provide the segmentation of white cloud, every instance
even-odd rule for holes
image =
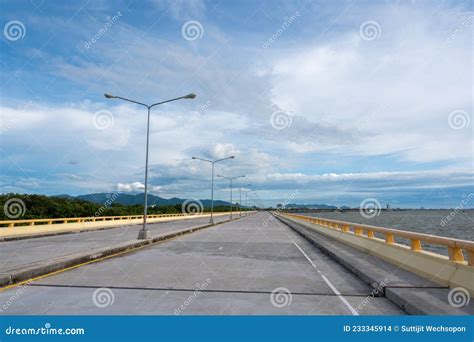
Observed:
[[[117,191],[120,192],[143,192],[145,188],[144,184],[140,182],[136,181],[138,182],[126,183],[118,183],[116,187]],[[161,192],[163,188],[162,186],[150,185],[148,189],[149,192]]]
[[[347,184],[352,182],[362,189],[386,189],[394,184],[406,188],[469,185],[469,173],[462,171],[472,166],[472,126],[455,131],[448,126],[448,115],[454,110],[464,110],[472,116],[472,59],[470,26],[456,32],[466,14],[456,7],[433,13],[426,10],[432,5],[407,6],[399,3],[395,6],[369,6],[363,11],[352,7],[325,36],[307,34],[318,27],[309,19],[313,13],[302,13],[297,22],[269,49],[262,51],[261,44],[268,35],[258,30],[238,41],[227,42],[224,38],[226,27],[217,27],[204,21],[206,36],[196,44],[170,39],[167,35],[144,32],[124,20],[114,25],[112,37],[105,37],[85,54],[70,58],[46,55],[51,62],[44,67],[76,91],[88,88],[85,96],[105,90],[142,101],[156,100],[156,93],[166,98],[196,91],[197,99],[157,107],[152,110],[150,140],[150,176],[152,188],[166,195],[193,196],[198,197],[208,193],[210,165],[189,159],[193,155],[219,159],[234,154],[237,159],[218,164],[219,171],[226,175],[247,174],[246,180],[274,196],[279,190],[299,186],[310,193],[356,191]],[[1,167],[7,174],[2,180],[2,187],[21,191],[55,191],[65,186],[71,192],[108,191],[120,186],[121,191],[138,191],[144,174],[146,109],[116,101],[102,100],[77,103],[35,103],[23,109],[3,104],[0,108]],[[177,21],[205,17],[205,6],[200,0],[192,3],[159,1],[159,8],[167,9]],[[377,20],[382,28],[381,37],[367,42],[359,37],[359,24],[368,19]],[[273,129],[269,118],[278,107],[293,113],[291,126],[282,130]],[[106,109],[113,115],[113,125],[103,131],[93,126],[94,113]],[[363,173],[365,160],[376,160],[379,155],[391,155],[388,164],[378,163],[377,169],[384,172]],[[446,169],[439,175],[433,170],[440,160]],[[326,168],[318,172],[319,156],[324,156]],[[68,164],[68,160],[79,160],[77,164]],[[285,41],[295,42],[289,48]]]
[[[234,156],[239,152],[233,144],[225,144],[219,143],[213,146],[212,155],[215,158],[225,158],[230,156]]]
[[[469,163],[471,156],[472,133],[468,128],[455,132],[448,125],[448,114],[456,109],[464,109],[472,116],[472,54],[471,49],[472,37],[466,29],[446,45],[446,40],[466,15],[457,9],[447,9],[441,13],[426,15],[422,8],[406,7],[400,4],[384,11],[368,12],[366,17],[376,17],[383,31],[379,40],[363,41],[356,30],[336,36],[323,43],[307,43],[298,51],[289,51],[275,58],[273,73],[274,83],[273,98],[279,106],[295,112],[294,125],[300,115],[311,122],[323,124],[316,132],[324,131],[324,126],[341,128],[346,133],[338,135],[339,143],[330,140],[290,142],[289,149],[309,152],[330,149],[364,155],[395,154],[401,159],[417,162],[426,162],[460,158]]]
[[[355,173],[327,173],[319,175],[311,175],[300,173],[274,173],[267,176],[269,183],[275,183],[296,182],[302,184],[336,182],[353,182],[358,181],[371,182],[373,185],[380,181],[385,181],[388,185],[391,182],[407,182],[408,186],[413,186],[420,182],[423,183],[427,182],[434,186],[440,186],[443,184],[451,186],[461,186],[470,185],[474,176],[474,171],[470,170],[464,170],[460,171],[452,170],[432,170],[428,171],[415,171],[393,172],[377,172]]]
[[[131,183],[124,183],[126,184],[118,183],[117,186],[117,191],[122,192],[130,192],[143,191],[144,189],[144,184],[139,182],[135,182]]]

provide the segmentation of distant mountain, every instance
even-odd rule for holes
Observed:
[[[115,203],[126,205],[140,205],[144,203],[144,193],[138,194],[129,194],[119,193],[118,195],[115,193],[92,193],[94,194],[89,194],[74,196],[67,195],[65,194],[53,196],[54,197],[59,197],[71,199],[78,199],[94,203],[101,204],[111,200]],[[164,198],[150,194],[148,194],[148,205],[151,206],[155,205],[158,206],[167,206],[180,205],[188,199],[183,199],[174,197],[169,199]],[[214,200],[214,206],[227,206],[231,204],[229,202],[218,200]],[[211,204],[211,200],[200,200],[204,207],[210,207]]]
[[[64,194],[60,194],[62,195],[54,195],[49,197],[56,197],[63,198],[72,199],[75,197],[70,195]]]
[[[337,207],[335,206],[323,204],[297,204],[291,203],[284,206],[288,209],[292,208],[296,208],[315,209],[337,209]]]

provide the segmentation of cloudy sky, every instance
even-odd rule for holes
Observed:
[[[81,194],[96,192],[140,192],[144,181],[146,108],[121,101],[104,99],[105,92],[150,104],[194,92],[198,97],[156,107],[152,111],[150,134],[150,185],[154,194],[164,197],[209,198],[210,165],[190,157],[221,158],[235,154],[235,159],[216,164],[216,172],[228,176],[247,175],[239,184],[255,190],[262,203],[273,204],[291,198],[292,202],[357,205],[368,197],[396,207],[457,207],[473,190],[473,41],[474,15],[472,1],[186,1],[96,1],[58,2],[39,0],[1,1],[0,84],[0,184],[2,193]],[[218,198],[227,199],[227,182],[216,181]]]

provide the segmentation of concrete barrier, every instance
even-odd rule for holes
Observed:
[[[413,249],[412,247],[378,238],[373,235],[369,236],[364,235],[348,230],[348,225],[353,225],[357,231],[363,225],[353,224],[346,222],[342,223],[340,228],[329,222],[340,222],[338,221],[328,220],[328,226],[324,226],[310,221],[312,220],[321,223],[323,219],[291,214],[284,214],[280,213],[279,215],[291,221],[297,222],[324,235],[360,250],[366,251],[399,267],[414,273],[438,284],[452,288],[459,287],[463,287],[474,297],[474,267],[463,261],[453,261],[450,257],[418,249]],[[376,228],[381,228],[384,232],[391,231],[395,236],[399,231],[378,227],[371,227],[371,229]],[[456,239],[442,238],[443,239],[456,241]],[[420,238],[420,234],[416,233],[417,238]],[[408,234],[411,232],[404,232],[403,234]],[[426,235],[431,238],[432,236]]]
[[[340,264],[357,277],[372,288],[371,296],[378,296],[385,297],[409,314],[416,315],[474,315],[474,302],[469,301],[469,297],[462,297],[464,291],[458,287],[451,289],[447,286],[440,285],[411,271],[405,269],[372,253],[370,249],[360,248],[347,243],[347,240],[337,239],[331,234],[325,234],[307,222],[296,219],[291,219],[282,215],[276,215],[279,220],[288,226]],[[453,302],[458,294],[462,295],[457,298],[464,302]]]

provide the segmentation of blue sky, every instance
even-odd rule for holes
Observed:
[[[210,169],[208,164],[190,160],[193,155],[213,159],[235,154],[235,160],[219,163],[217,172],[228,176],[247,174],[243,185],[250,183],[264,204],[274,204],[292,197],[292,202],[358,205],[364,199],[373,198],[396,207],[437,207],[474,206],[463,201],[474,189],[473,182],[472,63],[474,15],[471,1],[152,1],[87,1],[68,2],[35,0],[29,1],[1,1],[0,19],[4,29],[0,42],[1,95],[0,130],[0,184],[2,193],[81,194],[96,192],[140,192],[143,184],[146,113],[143,108],[102,97],[105,91],[149,104],[195,91],[196,98],[153,108],[150,144],[150,183],[153,193],[164,197],[208,198]],[[226,183],[217,181],[217,197],[227,199]]]

